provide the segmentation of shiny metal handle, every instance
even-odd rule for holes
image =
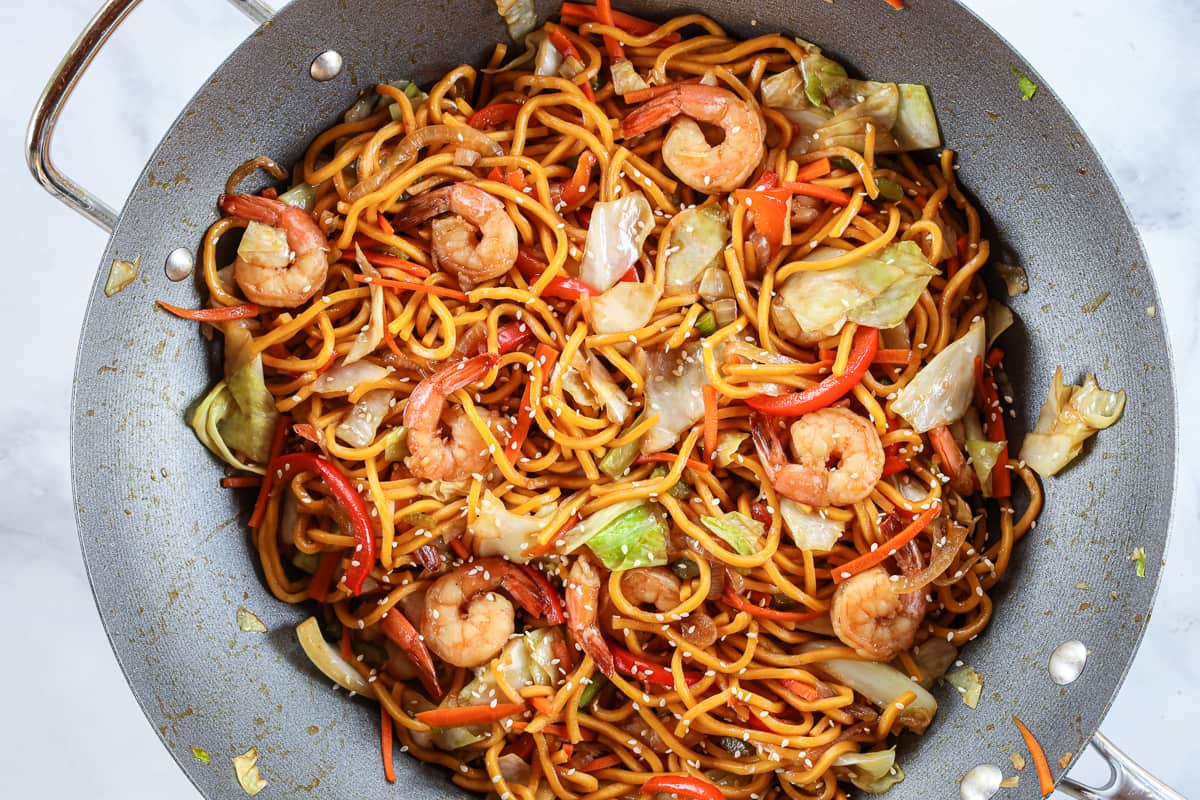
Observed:
[[[114,229],[118,215],[109,205],[64,175],[54,164],[50,155],[51,142],[60,113],[79,80],[96,55],[128,14],[139,4],[140,0],[107,0],[72,45],[45,87],[35,107],[26,134],[26,161],[35,179],[50,193],[109,233]],[[228,0],[258,25],[268,22],[274,14],[273,10],[261,0]]]
[[[1105,786],[1097,788],[1087,786],[1067,777],[1060,782],[1057,788],[1069,796],[1081,800],[1184,800],[1183,796],[1144,770],[1101,733],[1097,732],[1091,739],[1090,744],[1108,765],[1111,771],[1111,777]]]

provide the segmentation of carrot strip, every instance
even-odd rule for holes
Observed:
[[[821,698],[821,694],[815,689],[817,688],[805,683],[791,679],[783,679],[781,682],[783,686],[806,702],[812,702]]]
[[[902,10],[904,7],[903,0],[885,0],[886,3],[895,9]]]
[[[359,283],[376,284],[386,288],[419,292],[465,301],[468,299],[467,295],[460,291],[441,286],[418,283],[394,279],[378,278],[365,275],[351,275],[352,279]]]
[[[912,356],[912,351],[903,349],[881,349],[876,352],[873,364],[898,365],[906,365],[910,363]]]
[[[938,425],[928,431],[931,443],[935,451],[940,458],[944,469],[951,480],[952,484],[961,482],[967,468],[966,462],[962,452],[949,429],[946,425]]]
[[[833,581],[839,583],[878,564],[907,544],[936,517],[941,510],[941,503],[931,506],[920,514],[915,520],[894,537],[874,550],[833,569]]]
[[[804,182],[786,182],[782,184],[782,188],[792,191],[793,193],[824,200],[840,206],[847,206],[851,199],[849,194],[840,190],[826,186]]]
[[[711,464],[714,458],[717,445],[718,429],[718,399],[716,387],[706,382],[702,389],[704,409],[703,445],[705,461]]]
[[[565,533],[570,530],[581,521],[578,512],[570,516],[559,531],[543,545],[536,545],[525,552],[531,558],[547,554],[553,552],[556,546],[556,542]]]
[[[527,707],[522,703],[507,703],[503,704],[441,708],[418,712],[415,716],[421,722],[431,727],[444,728],[451,728],[490,723],[524,712]]]
[[[209,322],[227,321],[231,320],[256,317],[261,310],[256,304],[248,303],[225,307],[198,309],[187,309],[169,304],[161,300],[156,303],[165,310],[178,317],[192,321]]]
[[[722,598],[726,603],[755,617],[780,621],[805,621],[814,619],[824,615],[826,611],[790,612],[759,606],[736,594],[731,588],[727,586]]]
[[[675,82],[653,86],[628,92],[622,98],[625,103],[633,105],[641,103],[659,96],[664,93],[684,84],[696,84],[700,82],[700,78],[691,78]]]
[[[223,478],[219,484],[224,488],[249,488],[261,486],[263,478],[257,476],[232,476]]]
[[[1014,715],[1011,719],[1020,732],[1033,760],[1038,777],[1040,790],[1043,797],[1047,796],[1054,791],[1054,782],[1046,756],[1042,747],[1034,735],[1019,718]]]
[[[656,23],[623,12],[610,9],[612,23],[607,23],[638,36],[643,36],[654,31],[660,26]],[[561,14],[566,22],[566,17],[572,17],[584,22],[597,22],[602,21],[597,7],[573,2],[563,2],[561,8]],[[674,34],[676,42],[679,38],[678,34]],[[571,22],[570,24],[576,25],[580,22]],[[671,42],[670,38],[662,41]]]
[[[638,456],[634,463],[673,463],[678,458],[678,454],[666,453],[658,453],[646,454]],[[686,461],[686,465],[690,468],[700,471],[706,472],[710,472],[710,466],[706,463],[689,457]]]
[[[449,546],[458,558],[465,561],[470,558],[470,553],[466,547],[465,543],[460,538],[450,539]]]
[[[309,582],[308,589],[310,597],[318,602],[325,602],[336,569],[340,562],[340,555],[333,551],[327,551],[322,554],[318,567]]]
[[[376,268],[385,267],[396,268],[415,277],[422,278],[428,277],[431,273],[429,269],[413,262],[388,254],[371,251],[363,249],[363,253],[369,263]],[[349,251],[342,252],[341,262],[353,263],[355,259],[354,253]]]
[[[273,490],[275,482],[275,475],[269,468],[265,475],[248,524],[252,528],[257,528],[261,522],[266,510],[267,502]],[[268,464],[272,463],[279,457],[282,452],[290,418],[281,414],[276,423],[269,455]]]
[[[534,697],[529,698],[529,702],[538,713],[549,714],[552,709],[552,704],[546,697]]]
[[[594,759],[580,769],[581,772],[593,772],[620,764],[621,762],[619,757],[613,754],[609,754]]]
[[[354,656],[351,645],[349,629],[343,626],[342,634],[339,645],[340,653],[341,657],[348,662],[354,660]]]
[[[533,414],[531,394],[532,382],[526,384],[516,425],[510,438],[505,446],[505,454],[510,463],[515,463],[520,454],[521,449],[532,425]],[[560,352],[539,342],[535,351],[535,359],[542,369],[542,377],[543,385],[548,381],[551,370]]]
[[[396,779],[392,755],[393,745],[393,725],[391,716],[386,709],[381,707],[381,747],[385,778],[390,783],[394,783]]]
[[[828,175],[832,170],[832,166],[829,158],[823,158],[800,167],[795,177],[795,181],[800,182],[808,182]]]
[[[616,27],[610,0],[596,0],[596,12],[598,21],[607,26]],[[620,42],[608,35],[604,35],[603,39],[606,51],[610,59],[614,62],[624,59],[623,47]]]

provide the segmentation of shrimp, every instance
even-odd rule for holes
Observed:
[[[410,452],[404,463],[413,475],[424,480],[460,480],[472,474],[481,474],[489,471],[492,460],[487,444],[461,408],[446,409],[446,400],[450,394],[479,380],[498,362],[498,355],[484,354],[454,363],[423,379],[409,396],[403,415],[403,423],[408,432],[408,445]],[[444,415],[451,435],[448,442],[438,432]]]
[[[679,179],[695,190],[707,194],[728,192],[741,186],[764,158],[765,127],[759,112],[728,89],[698,84],[681,84],[646,102],[630,113],[621,125],[624,136],[634,137],[672,121],[661,148],[664,162]],[[725,140],[710,146],[698,122],[722,128]]]
[[[528,613],[542,617],[552,608],[551,601],[539,586],[517,565],[499,558],[483,558],[465,564],[442,576],[425,593],[425,607],[421,620],[421,631],[426,645],[441,659],[455,666],[475,667],[486,663],[499,654],[515,630],[515,611],[512,601],[497,592],[502,588]]]
[[[251,195],[221,195],[219,203],[225,213],[265,224],[282,231],[286,237],[289,253],[259,252],[237,258],[234,265],[235,280],[249,301],[263,306],[289,308],[296,307],[322,290],[328,274],[328,239],[310,213],[275,199]]]
[[[885,456],[878,434],[868,420],[844,408],[824,408],[804,415],[790,426],[793,454],[799,463],[787,463],[776,429],[764,415],[752,415],[751,426],[756,448],[773,486],[782,495],[812,506],[849,506],[868,497],[882,475]]]
[[[600,590],[601,584],[599,571],[587,553],[583,552],[575,560],[569,572],[565,587],[567,624],[578,645],[591,657],[602,674],[611,677],[614,670],[613,656],[597,624],[597,615],[600,604]]]
[[[411,660],[423,685],[433,698],[441,697],[442,692],[438,682],[435,665],[429,650],[411,623],[399,607],[394,607],[384,615],[380,622],[381,631],[389,640],[399,646]]]
[[[652,606],[659,612],[665,612],[678,607],[681,601],[681,580],[673,573],[664,567],[633,568],[622,573],[620,587],[625,597],[631,604]],[[682,638],[698,646],[709,647],[717,640],[716,624],[704,611],[696,610],[674,623]]]
[[[426,193],[411,201],[392,224],[401,227],[409,227],[449,212],[454,216],[434,220],[432,224],[433,253],[438,263],[456,275],[461,287],[468,290],[479,283],[501,276],[513,267],[518,253],[518,233],[502,202],[487,192],[467,183],[455,183]]]
[[[922,591],[899,594],[891,589],[889,573],[882,567],[877,566],[855,575],[838,585],[833,597],[830,614],[833,630],[840,640],[865,658],[877,661],[889,661],[912,645],[926,609],[926,599]]]

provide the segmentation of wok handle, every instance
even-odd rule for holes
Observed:
[[[1078,800],[1184,800],[1183,796],[1144,770],[1100,732],[1096,732],[1089,743],[1109,766],[1111,773],[1108,783],[1104,787],[1095,788],[1079,783],[1068,777],[1063,778],[1057,788],[1069,796]]]
[[[44,189],[109,233],[113,232],[117,219],[117,213],[102,200],[67,177],[53,163],[50,153],[51,141],[60,114],[78,81],[99,51],[129,13],[139,4],[140,0],[107,0],[72,45],[45,87],[34,109],[26,134],[26,160],[32,174]],[[270,21],[274,11],[261,0],[228,0],[258,25]]]

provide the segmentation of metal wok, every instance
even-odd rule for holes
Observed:
[[[78,352],[73,406],[72,469],[80,540],[98,606],[117,658],[147,716],[205,798],[242,796],[220,759],[257,744],[269,797],[360,798],[384,793],[374,710],[337,692],[308,665],[291,630],[306,610],[278,603],[261,584],[236,497],[216,489],[222,471],[184,424],[184,410],[212,384],[217,370],[201,340],[154,308],[156,298],[192,306],[200,300],[189,266],[227,174],[250,155],[264,153],[288,164],[370,84],[399,76],[427,83],[458,63],[480,63],[505,32],[490,0],[297,0],[276,15],[258,0],[230,0],[263,25],[237,49],[191,101],[160,143],[119,216],[60,173],[49,160],[50,137],[59,111],[91,57],[138,0],[109,0],[77,42],[48,86],[30,123],[29,164],[42,185],[113,234],[98,270]],[[1158,297],[1138,236],[1096,152],[1043,80],[1035,102],[1022,102],[1009,66],[1024,63],[1000,37],[953,0],[922,0],[898,15],[878,0],[693,0],[631,0],[620,5],[650,18],[702,10],[744,38],[775,29],[812,39],[864,75],[929,84],[947,143],[961,154],[960,182],[981,201],[999,257],[1028,267],[1033,289],[1010,302],[1021,323],[1003,342],[1017,395],[1014,439],[1034,420],[1055,366],[1063,363],[1069,380],[1095,369],[1103,385],[1129,390],[1124,419],[1060,477],[1045,482],[1047,505],[1037,530],[1018,545],[990,627],[962,656],[986,676],[986,700],[973,712],[948,687],[940,690],[941,710],[927,736],[905,739],[900,759],[909,777],[889,793],[891,800],[956,796],[959,777],[981,762],[1003,765],[1018,738],[1009,716],[1017,713],[1037,732],[1052,762],[1093,743],[1115,768],[1110,786],[1093,790],[1065,779],[1059,787],[1076,797],[1181,798],[1135,766],[1096,732],[1141,640],[1158,581],[1136,578],[1127,558],[1136,545],[1156,562],[1165,549],[1174,477],[1175,403],[1163,321],[1144,312]],[[441,768],[401,759],[404,790],[421,799],[460,794]],[[1091,651],[1082,678],[1065,687],[1051,682],[1046,663],[1056,645],[1078,639]],[[102,289],[112,260],[141,260],[141,278],[110,299]],[[272,629],[269,635],[240,636],[233,621],[238,604],[255,610]],[[218,760],[208,767],[186,754],[192,742],[206,742]],[[1011,799],[1038,795],[1029,769]],[[1082,581],[1092,590],[1088,605],[1068,594]],[[1101,294],[1111,299],[1095,314],[1081,310]],[[558,4],[539,0],[543,19]]]

